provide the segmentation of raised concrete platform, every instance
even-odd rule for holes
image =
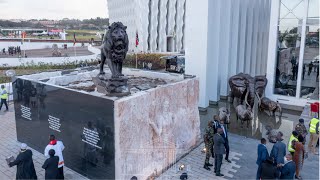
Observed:
[[[17,126],[17,135],[19,140],[29,143],[31,147],[41,152],[47,143],[47,134],[54,134],[66,144],[69,148],[65,150],[65,162],[74,170],[90,178],[97,179],[130,179],[133,175],[141,179],[145,179],[166,168],[192,149],[200,142],[200,120],[198,108],[198,100],[199,82],[197,78],[184,79],[183,75],[173,75],[165,73],[127,69],[123,69],[123,73],[131,79],[131,95],[123,97],[109,97],[96,91],[92,83],[92,78],[97,76],[100,71],[89,69],[79,69],[72,71],[43,73],[23,76],[14,81],[15,85],[14,96]],[[145,87],[137,91],[141,85]],[[106,68],[105,73],[111,73]],[[27,132],[25,126],[29,128]]]

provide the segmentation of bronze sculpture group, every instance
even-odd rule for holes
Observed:
[[[271,114],[272,111],[274,116],[276,111],[279,111],[281,117],[282,111],[279,103],[273,101],[266,97],[263,97],[266,86],[268,82],[265,76],[257,76],[253,77],[247,74],[240,73],[229,78],[229,84],[231,93],[230,95],[232,103],[235,98],[239,99],[237,105],[235,109],[236,113],[237,120],[240,119],[242,124],[247,120],[247,127],[249,126],[249,122],[253,119],[253,109],[256,96],[258,100],[258,106],[260,111],[267,110]]]

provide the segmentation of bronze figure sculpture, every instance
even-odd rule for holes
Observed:
[[[259,76],[251,77],[250,75],[242,73],[240,73],[236,75],[229,78],[229,84],[231,93],[230,96],[232,100],[232,103],[234,98],[238,98],[240,100],[239,104],[243,104],[243,100],[245,99],[245,96],[248,92],[247,99],[249,105],[250,105],[252,109],[254,104],[254,99],[257,94],[261,97],[262,97],[268,81],[267,80],[265,76]]]

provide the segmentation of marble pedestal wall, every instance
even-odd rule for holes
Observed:
[[[48,141],[48,134],[55,134],[59,140],[63,141],[66,147],[64,153],[66,166],[92,179],[130,179],[133,175],[141,179],[146,179],[153,175],[158,175],[183,155],[191,150],[200,140],[200,123],[198,107],[199,82],[198,78],[184,79],[181,75],[148,71],[143,71],[124,69],[124,74],[137,77],[145,77],[153,79],[159,78],[167,81],[168,84],[120,98],[112,97],[107,97],[103,94],[96,93],[90,93],[69,89],[66,85],[79,81],[88,82],[98,74],[98,70],[91,71],[55,72],[43,73],[18,77],[14,82],[14,97],[18,140],[43,153]],[[89,138],[93,142],[86,142]]]
[[[134,94],[134,95],[116,100],[114,104],[115,145],[115,169],[116,179],[129,179],[133,176],[137,176],[140,179],[146,179],[151,176],[159,174],[184,154],[188,152],[199,142],[200,136],[200,123],[198,107],[199,82],[197,78],[193,78],[170,84]]]

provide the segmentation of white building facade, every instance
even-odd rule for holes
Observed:
[[[140,52],[179,52],[185,49],[185,16],[186,0],[108,0],[108,8],[110,23],[121,21],[120,22],[127,26],[127,32],[130,42],[129,47],[129,51]],[[138,34],[139,40],[139,44],[136,48],[136,34]]]
[[[269,27],[271,0],[187,0],[186,7],[186,74],[197,75],[200,79],[200,92],[199,107],[206,108],[210,103],[215,103],[219,101],[221,97],[227,97],[229,93],[228,79],[232,76],[241,72],[250,74],[251,76],[260,75],[265,75],[267,70],[268,45]]]
[[[266,75],[268,80],[265,96],[284,104],[303,106],[307,103],[312,103],[319,99],[319,75],[317,75],[317,67],[319,70],[319,62],[313,66],[309,74],[309,64],[319,58],[319,0],[108,0],[110,22],[120,21],[127,25],[130,42],[130,50],[135,49],[135,42],[136,32],[138,32],[140,44],[136,50],[146,52],[165,52],[185,50],[186,68],[185,74],[195,75],[200,78],[200,90],[199,107],[206,108],[210,103],[215,104],[222,98],[226,98],[229,94],[228,78],[242,72],[252,76],[261,75]],[[277,74],[287,77],[291,76],[286,85],[280,82]],[[279,91],[284,90],[291,93],[284,95],[279,95]],[[298,70],[295,74],[292,70],[295,64]]]

